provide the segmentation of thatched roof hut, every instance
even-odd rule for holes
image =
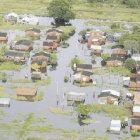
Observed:
[[[36,95],[37,93],[37,88],[36,87],[26,86],[19,86],[17,89],[17,96],[27,96],[27,97],[31,96],[32,97]]]

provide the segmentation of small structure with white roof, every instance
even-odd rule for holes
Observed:
[[[140,117],[140,106],[133,106],[133,116],[138,117]]]
[[[5,107],[9,107],[10,105],[10,98],[0,98],[0,106]]]
[[[121,120],[112,120],[110,126],[110,132],[115,133],[120,133],[121,129]]]

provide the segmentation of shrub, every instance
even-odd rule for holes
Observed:
[[[64,82],[68,82],[69,78],[68,76],[64,76]]]
[[[132,71],[136,66],[137,62],[136,64],[136,61],[131,58],[128,58],[125,62],[125,66],[128,70]]]

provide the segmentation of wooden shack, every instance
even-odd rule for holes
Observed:
[[[0,33],[0,42],[4,43],[8,41],[8,37],[7,33],[1,32]]]
[[[133,130],[140,131],[140,119],[138,118],[134,118],[132,119],[131,120],[131,129]]]
[[[47,36],[46,40],[49,42],[54,42],[59,43],[61,40],[60,36]]]
[[[90,64],[77,64],[76,67],[76,71],[79,72],[85,71],[90,72],[92,72],[92,65]]]
[[[140,105],[140,94],[134,94],[134,100],[133,98],[134,105]]]
[[[126,52],[123,45],[116,45],[111,47],[112,51],[112,52],[111,56],[124,57],[126,56]]]
[[[18,51],[12,50],[8,50],[4,52],[4,61],[13,61],[20,62],[24,60],[25,60],[25,52]]]
[[[35,61],[42,61],[49,62],[50,58],[50,54],[49,54],[45,52],[37,52],[39,53],[35,53],[32,57],[32,60]]]
[[[17,96],[23,96],[27,98],[27,99],[31,99],[36,96],[37,92],[37,88],[36,87],[26,86],[22,86],[24,85],[20,86],[17,88]]]
[[[57,44],[54,40],[54,42],[46,41],[44,42],[43,43],[43,50],[57,50]]]
[[[26,30],[25,31],[26,35],[29,36],[33,37],[33,39],[40,39],[40,30],[35,28],[31,28]]]
[[[117,67],[125,65],[124,64],[125,59],[123,58],[111,56],[111,57],[108,58],[106,62],[106,65],[109,66],[116,66]]]
[[[133,106],[133,111],[132,112],[134,117],[140,117],[140,106]]]
[[[29,51],[33,50],[33,42],[29,40],[20,40],[16,42],[14,48],[13,49],[17,51]]]

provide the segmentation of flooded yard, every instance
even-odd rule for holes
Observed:
[[[72,69],[68,65],[72,58],[76,55],[78,55],[79,59],[84,61],[84,63],[91,64],[91,59],[90,52],[87,48],[87,44],[82,44],[77,41],[81,37],[77,34],[85,28],[101,29],[106,29],[109,27],[107,26],[100,27],[91,25],[87,26],[85,24],[86,20],[76,19],[70,22],[73,24],[71,25],[76,27],[75,34],[68,39],[69,47],[65,48],[58,47],[56,54],[58,58],[58,64],[55,70],[50,70],[51,65],[47,67],[47,75],[51,77],[51,83],[47,86],[38,86],[38,93],[43,92],[44,96],[42,101],[33,101],[35,102],[21,101],[11,99],[10,106],[9,108],[0,108],[2,110],[5,112],[5,116],[0,116],[0,124],[3,123],[10,124],[14,120],[23,120],[24,117],[20,114],[25,114],[34,113],[34,116],[41,116],[46,117],[45,122],[40,122],[39,124],[43,125],[47,123],[53,124],[53,128],[56,128],[52,132],[48,132],[30,131],[30,134],[25,135],[41,136],[46,138],[61,137],[65,139],[70,139],[71,137],[64,134],[61,128],[66,131],[70,131],[74,130],[77,131],[79,130],[79,134],[74,135],[74,139],[86,139],[86,135],[107,137],[110,140],[117,140],[119,136],[123,138],[127,136],[131,136],[130,132],[129,127],[127,127],[129,133],[125,134],[122,131],[120,135],[115,134],[110,134],[106,132],[106,128],[110,125],[111,117],[104,113],[103,112],[99,113],[91,113],[90,117],[92,121],[89,125],[80,125],[77,121],[78,116],[76,112],[73,107],[69,107],[65,105],[66,97],[62,95],[65,89],[67,93],[71,91],[80,92],[85,92],[87,95],[85,102],[85,104],[98,103],[98,96],[102,90],[111,88],[117,91],[123,90],[123,97],[128,91],[128,89],[123,87],[123,82],[122,77],[116,74],[110,73],[104,73],[100,75],[93,75],[93,79],[97,82],[98,86],[81,87],[73,85],[73,78],[69,76],[73,74]],[[30,70],[31,68],[31,58],[34,53],[32,51],[29,58],[27,62],[20,71],[6,71],[9,80],[13,80],[19,78],[25,78],[25,75],[28,74],[30,80],[31,74]],[[4,93],[9,94],[16,94],[16,88],[8,88],[8,85],[14,85],[18,87],[20,85],[27,85],[32,86],[36,83],[10,83],[9,81],[3,84],[0,80],[0,85],[4,85],[5,89]],[[15,130],[11,131],[4,130],[0,127],[0,132],[2,136],[2,139],[9,140],[16,138],[17,135]],[[16,35],[21,36],[25,35],[24,31],[16,30],[7,31],[9,38],[8,45],[6,46],[10,47],[10,43],[15,39]],[[47,28],[42,30],[41,31],[41,36],[40,40],[34,41],[34,49],[42,49],[43,43],[45,39],[46,35],[45,35]],[[55,114],[50,111],[50,108],[61,108],[59,109],[74,111],[71,115]],[[39,25],[51,26],[52,19],[45,17],[39,17]],[[99,67],[99,69],[102,67],[100,63],[102,59],[101,60],[101,56],[96,58],[96,63],[91,66],[95,67]],[[111,49],[106,47],[112,42],[107,41],[103,48],[104,48],[104,53],[111,53]],[[64,76],[68,76],[70,79],[67,84],[64,81]],[[89,129],[95,129],[95,132],[88,132]],[[95,91],[95,98],[93,98],[93,91]],[[57,92],[59,101],[57,106]],[[33,123],[35,126],[36,122]],[[73,135],[75,132],[73,131]]]

